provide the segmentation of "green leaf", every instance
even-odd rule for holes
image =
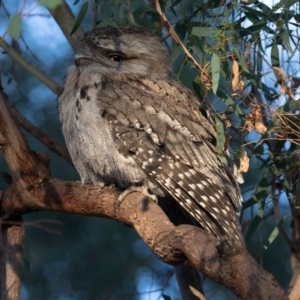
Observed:
[[[285,46],[290,53],[293,54],[294,54],[294,52],[290,44],[289,37],[289,32],[286,28],[281,35],[283,41]]]
[[[286,177],[285,177],[282,183],[282,187],[283,187],[285,191],[290,192],[292,188],[291,183]]]
[[[294,18],[299,24],[300,20],[300,14],[295,14],[294,17]]]
[[[267,24],[267,22],[263,21],[259,21],[261,22],[258,22],[248,27],[247,30],[251,32],[251,34],[253,34],[261,31]]]
[[[271,50],[271,62],[273,67],[280,67],[280,62],[279,55],[278,46],[274,43]],[[276,71],[275,74],[276,76]]]
[[[173,4],[173,0],[167,0],[167,2],[164,8],[164,11],[167,11]]]
[[[231,15],[229,11],[227,6],[225,4],[224,9],[224,13],[225,19],[228,23],[229,17]]]
[[[256,204],[257,204],[257,202],[255,198],[252,197],[242,203],[243,210],[247,209],[247,208],[251,207]]]
[[[9,22],[8,29],[8,31],[12,38],[17,39],[19,37],[21,29],[21,19],[19,14],[14,14],[16,15],[13,15]]]
[[[180,46],[182,45],[178,45],[174,51],[172,51],[171,59],[171,63],[173,63],[179,56],[183,51],[182,47]]]
[[[245,6],[244,7],[246,13],[247,11],[251,13],[260,17],[265,17],[265,14],[260,11],[257,10],[252,8],[253,7],[249,7]]]
[[[262,70],[263,67],[262,54],[260,50],[257,50],[256,60],[256,64],[257,68],[256,70],[258,74],[262,74],[263,73]],[[262,82],[261,81],[259,77],[258,83]]]
[[[79,14],[75,21],[75,23],[71,31],[70,35],[71,35],[76,32],[76,31],[79,27],[83,20],[87,12],[88,6],[88,2],[85,2],[82,6],[80,10]]]
[[[206,10],[208,7],[209,9],[213,9],[219,7],[223,4],[223,1],[221,0],[211,0],[210,2],[209,0],[205,6]]]
[[[258,2],[257,7],[261,9],[264,13],[268,15],[271,11],[271,8],[265,4],[261,2]]]
[[[236,46],[232,46],[235,53],[243,70],[248,73],[251,74],[251,73],[248,68],[247,65],[247,64],[244,57],[240,52]]]
[[[263,218],[265,205],[266,198],[269,196],[270,192],[268,188],[269,184],[267,178],[262,178],[257,186],[257,187],[253,195],[247,202],[247,204],[243,204],[243,208],[249,207],[249,204],[254,205],[255,201],[258,205],[258,210],[257,214],[253,219],[247,231],[245,238],[246,244],[247,244],[255,232]]]
[[[220,60],[217,54],[213,53],[211,60],[211,64],[212,80],[212,91],[216,94],[218,88],[220,76]]]
[[[61,0],[39,0],[39,2],[49,9],[54,9],[58,6],[63,4],[63,1]]]
[[[212,35],[214,31],[212,28],[204,27],[193,27],[192,30],[192,34],[196,36],[201,36],[203,37],[212,36]]]
[[[102,4],[100,8],[100,14],[102,19],[106,24],[107,25],[113,26],[114,24],[114,23],[111,12],[111,2],[107,2],[109,3]]]
[[[245,10],[245,14],[248,19],[249,20],[253,23],[257,23],[255,22],[259,21],[257,22],[261,21],[258,15],[254,13],[250,12],[246,12]]]
[[[245,237],[246,245],[247,245],[251,238],[254,234],[258,227],[262,219],[262,217],[261,216],[257,214],[253,219],[248,229]]]
[[[283,224],[283,218],[273,230],[267,240],[266,244],[264,246],[264,250],[267,250],[268,248],[274,241],[278,236],[280,232],[279,229],[282,228]]]
[[[232,98],[228,97],[226,99],[222,99],[222,102],[226,104],[228,108],[229,107],[232,108],[232,109],[238,116],[243,117],[244,115],[244,114],[240,108]]]
[[[300,101],[289,100],[283,107],[283,111],[286,112],[294,111],[298,109],[300,109]]]
[[[299,2],[298,0],[283,0],[279,1],[276,5],[276,8],[277,10],[282,7],[289,8],[293,6],[295,4]],[[283,16],[286,14],[282,14]]]

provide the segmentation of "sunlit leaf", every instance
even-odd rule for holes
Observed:
[[[39,2],[49,9],[54,9],[58,6],[63,4],[63,0],[39,0]]]
[[[8,27],[8,31],[12,38],[17,39],[19,37],[21,29],[21,19],[19,14],[16,14],[10,19]]]
[[[264,246],[264,250],[267,250],[269,247],[279,235],[280,232],[279,229],[282,228],[283,224],[283,218],[273,230],[267,240],[267,241]]]
[[[87,12],[88,8],[88,2],[85,2],[82,6],[80,10],[79,14],[75,21],[75,23],[71,31],[70,35],[71,35],[76,32],[76,31],[80,26],[81,22],[82,22]]]
[[[211,64],[212,80],[212,91],[216,94],[218,88],[220,76],[220,60],[217,54],[213,53],[211,60]]]
[[[283,183],[282,181],[282,186],[284,189],[285,190],[289,192],[291,189],[292,188],[290,180],[287,179],[289,178],[284,178]]]

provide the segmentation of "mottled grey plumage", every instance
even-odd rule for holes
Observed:
[[[58,100],[60,118],[65,139],[72,158],[83,182],[91,182],[103,184],[115,184],[124,190],[134,186],[141,186],[156,196],[162,196],[168,192],[203,228],[211,232],[218,238],[227,237],[234,240],[240,244],[244,243],[236,213],[240,205],[241,197],[238,185],[230,170],[226,169],[219,160],[215,148],[215,130],[212,124],[199,112],[197,100],[191,91],[172,79],[168,54],[158,37],[142,30],[122,27],[118,28],[97,29],[83,38],[78,52],[75,56],[75,66],[71,67],[66,78],[64,90]]]

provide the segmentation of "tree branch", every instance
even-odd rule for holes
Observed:
[[[15,192],[18,187],[13,184],[3,193],[1,204],[2,212],[11,212],[13,209],[20,214],[37,210],[45,210],[109,218],[117,220],[128,226],[132,226],[155,254],[159,258],[165,262],[174,265],[183,265],[192,267],[202,272],[213,280],[222,284],[244,299],[288,299],[284,292],[276,282],[272,275],[263,270],[245,249],[241,249],[236,253],[227,255],[221,250],[219,241],[208,233],[198,227],[187,225],[174,226],[157,204],[138,193],[133,193],[126,197],[119,208],[115,207],[116,200],[121,193],[115,189],[106,186],[100,193],[98,186],[89,184],[83,185],[77,182],[68,182],[56,179],[50,178],[31,188],[30,193],[32,197],[30,202],[22,199],[22,195],[17,196]]]
[[[73,14],[67,3],[64,1],[62,5],[60,5],[54,10],[49,10],[49,11],[61,29],[73,49],[76,48],[76,44],[78,43],[78,39],[83,35],[83,30],[79,27],[76,31],[71,37],[70,34],[75,22]]]
[[[63,158],[72,165],[73,165],[70,155],[66,147],[61,144],[54,139],[50,136],[43,132],[42,130],[35,126],[30,122],[17,110],[15,106],[6,99],[4,99],[4,101],[9,110],[12,117],[19,125],[45,145],[47,148]]]
[[[1,276],[1,295],[3,300],[9,300],[13,299],[16,300],[20,299],[21,277],[22,255],[22,246],[24,234],[24,230],[23,225],[11,225],[5,226],[5,225],[1,227],[1,258],[0,262]]]
[[[14,49],[8,44],[5,41],[1,36],[0,39],[0,46],[14,61],[20,65],[35,77],[38,79],[56,94],[59,94],[61,90],[61,87],[53,80],[49,77],[44,74],[44,73],[28,62]]]

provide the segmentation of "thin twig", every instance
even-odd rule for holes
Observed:
[[[61,87],[53,80],[44,73],[31,64],[27,61],[14,49],[8,44],[6,43],[4,39],[0,37],[0,47],[17,63],[23,67],[35,77],[38,79],[56,94],[58,95],[61,91]]]
[[[195,67],[199,70],[200,74],[205,77],[205,80],[211,84],[211,79],[209,75],[198,63],[195,59],[191,54],[189,50],[187,49],[178,36],[172,27],[170,23],[165,15],[162,10],[160,5],[159,0],[154,0],[154,3],[157,11],[161,18],[163,24],[166,28],[174,40],[180,45],[187,56],[193,63]]]

